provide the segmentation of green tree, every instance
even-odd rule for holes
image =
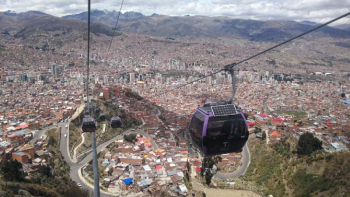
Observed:
[[[310,155],[315,151],[322,149],[322,142],[318,139],[313,136],[313,134],[309,133],[305,133],[300,136],[297,147],[297,153],[300,155]]]
[[[47,176],[47,177],[51,176],[51,171],[50,167],[45,165],[41,165],[39,169],[39,172],[43,175]]]
[[[205,175],[205,180],[207,185],[210,185],[211,181],[211,180],[214,175],[211,171],[208,171]]]
[[[256,127],[254,131],[255,134],[260,133],[262,131],[261,128],[257,127]]]
[[[130,135],[125,135],[123,136],[125,141],[131,142],[131,140],[129,136]]]
[[[202,178],[204,175],[206,182],[206,184],[209,185],[213,176],[214,176],[213,171],[213,166],[217,164],[217,163],[222,161],[222,157],[220,156],[216,156],[214,157],[209,157],[203,158],[202,163],[201,174]]]
[[[137,141],[137,137],[136,134],[132,133],[133,134],[125,135],[124,136],[124,140],[130,142],[131,143],[135,143]]]
[[[22,168],[22,164],[16,160],[10,160],[4,162],[1,167],[1,172],[4,178],[9,181],[19,181],[23,180],[24,176],[24,173]]]

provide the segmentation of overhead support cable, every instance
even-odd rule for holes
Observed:
[[[116,31],[119,20],[121,13],[122,8],[124,3],[124,0],[122,0],[121,6],[118,14],[116,23],[114,28],[113,35],[112,34],[108,49],[106,55],[105,60],[106,62],[109,55],[110,49],[113,41],[114,35]]]
[[[158,96],[160,96],[171,92],[186,86],[193,83],[214,75],[223,71],[228,71],[238,65],[257,57],[271,51],[276,48],[286,44],[292,41],[310,33],[317,30],[334,22],[346,17],[350,15],[350,12],[347,13],[336,18],[309,30],[285,41],[267,49],[249,57],[238,62],[232,63],[227,65],[215,72],[208,75],[206,75],[197,79],[178,86],[174,88],[167,91],[165,91],[157,95]]]

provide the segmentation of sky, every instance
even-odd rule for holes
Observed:
[[[131,11],[141,12],[146,15],[150,15],[154,13],[175,16],[193,15],[216,16],[224,16],[236,18],[259,20],[284,20],[307,21],[322,23],[330,20],[345,13],[350,12],[350,0],[171,0],[124,0],[124,3],[122,12]],[[0,11],[5,11],[10,10],[18,12],[23,12],[31,10],[41,11],[56,16],[61,16],[79,13],[87,10],[87,0],[0,0]],[[95,9],[112,11],[120,9],[121,0],[91,0],[92,4],[90,8]],[[336,25],[346,24],[350,26],[350,16],[336,23]]]

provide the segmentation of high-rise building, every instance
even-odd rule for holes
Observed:
[[[54,77],[56,74],[56,65],[57,64],[53,63],[51,65],[51,73]]]
[[[130,73],[130,83],[135,83],[135,73]]]
[[[103,83],[106,84],[108,83],[108,77],[109,76],[105,75],[103,77]]]
[[[23,82],[29,81],[28,80],[27,74],[22,74],[22,78],[21,76]]]
[[[101,82],[99,80],[99,76],[95,76],[94,78],[95,80],[95,84]]]
[[[56,66],[54,70],[55,70],[54,75],[55,78],[58,78],[62,76],[64,68],[63,66]]]
[[[208,85],[212,85],[213,83],[212,76],[209,76],[207,79],[207,83]]]
[[[109,88],[107,87],[108,88],[104,88],[103,91],[103,96],[105,100],[109,100],[110,99]]]
[[[36,81],[43,81],[44,79],[43,75],[40,74],[36,76]]]

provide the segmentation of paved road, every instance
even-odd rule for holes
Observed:
[[[79,172],[83,166],[92,160],[92,153],[88,154],[83,160],[77,163],[73,162],[71,157],[70,157],[68,145],[69,139],[69,137],[65,137],[64,136],[66,133],[69,136],[69,134],[66,127],[64,126],[68,124],[69,123],[61,123],[60,126],[62,127],[61,131],[61,135],[60,150],[65,160],[68,164],[70,167],[70,176],[72,179],[74,181],[81,184],[83,188],[89,190],[93,195],[93,185],[88,185],[88,183],[81,177],[81,173],[79,173]],[[104,149],[110,144],[114,142],[114,141],[118,139],[122,139],[124,134],[136,133],[141,134],[145,136],[150,138],[150,136],[146,133],[141,130],[137,129],[136,130],[132,129],[130,129],[104,143],[99,145],[97,148],[97,153],[101,152]],[[116,195],[111,195],[101,190],[100,191],[100,197],[111,197]],[[154,148],[158,150],[158,147],[154,140],[151,137],[151,142]],[[141,127],[146,123],[143,120],[143,124]]]
[[[70,156],[69,152],[68,143],[69,135],[67,131],[66,125],[68,125],[68,123],[61,123],[61,137],[60,146],[60,150],[65,160],[69,165],[73,164],[73,162]],[[64,137],[65,133],[67,137]]]
[[[35,145],[34,144],[46,131],[56,127],[60,127],[57,125],[52,125],[50,126],[40,130],[35,131],[34,136],[33,134],[33,138],[30,142],[31,145]]]
[[[239,166],[236,171],[235,171],[231,173],[223,173],[217,172],[214,176],[217,178],[225,179],[228,178],[236,178],[244,175],[246,172],[249,166],[251,157],[250,154],[248,147],[248,142],[247,142],[243,149],[242,160],[242,166]]]

